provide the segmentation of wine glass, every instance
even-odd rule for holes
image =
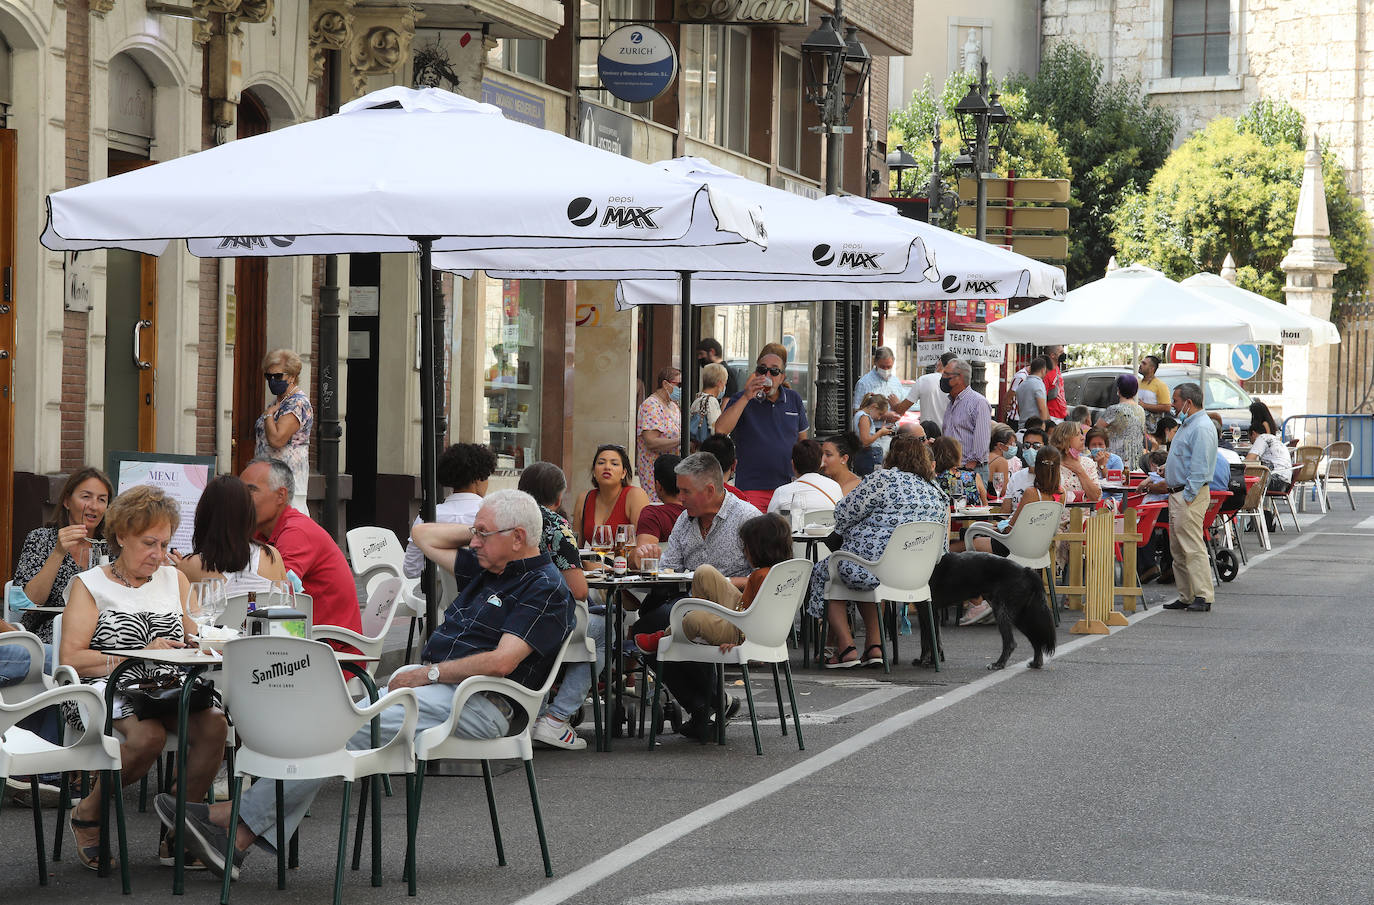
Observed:
[[[195,585],[196,603],[193,618],[202,627],[217,626],[222,617],[229,602],[225,580],[217,578],[199,580]]]
[[[273,580],[270,585],[267,595],[268,608],[285,607],[294,607],[294,588],[289,581],[281,580]]]
[[[613,529],[608,525],[597,525],[593,531],[592,544],[593,549],[602,554],[611,549],[614,538]]]
[[[1000,499],[1003,493],[1005,477],[1000,473],[992,476],[993,494],[994,498]]]

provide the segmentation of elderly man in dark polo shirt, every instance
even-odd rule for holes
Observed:
[[[662,568],[672,570],[693,570],[704,564],[711,564],[742,590],[752,569],[743,551],[738,529],[744,522],[761,514],[758,509],[741,499],[725,492],[723,476],[718,460],[708,453],[696,453],[682,460],[676,467],[679,498],[685,508],[672,529],[665,551],[653,544],[641,546],[637,551],[640,557],[661,555]],[[682,727],[682,733],[704,739],[712,735],[711,715],[719,700],[714,668],[708,664],[668,663],[661,668],[662,678],[691,719]],[[667,628],[671,601],[665,598],[650,612],[643,611],[636,632],[649,633]],[[738,708],[738,701],[727,701],[726,719]]]
[[[755,371],[746,382],[744,390],[732,398],[713,427],[716,433],[731,435],[736,444],[738,459],[736,468],[735,485],[747,501],[760,511],[766,511],[774,491],[792,480],[790,455],[793,445],[807,436],[809,424],[803,400],[799,394],[784,386],[785,350],[780,345],[769,343],[760,353]]]
[[[540,688],[575,620],[573,599],[561,574],[539,546],[543,520],[538,505],[530,495],[515,489],[488,494],[471,527],[462,526],[468,546],[461,549],[429,543],[438,535],[425,535],[425,528],[450,529],[451,525],[417,525],[413,536],[427,556],[455,574],[460,591],[424,648],[422,665],[402,668],[392,675],[387,688],[414,688],[419,708],[415,734],[442,723],[450,713],[456,686],[471,675],[505,676],[531,688]],[[253,843],[268,849],[275,838],[275,783],[261,781],[245,793],[235,838],[236,850],[230,870],[234,878]],[[187,805],[187,846],[214,874],[224,875],[230,802],[211,805]],[[455,736],[492,739],[506,735],[515,712],[513,701],[493,691],[471,697],[458,717]],[[283,808],[286,836],[290,838],[325,780],[286,781]],[[397,705],[380,714],[382,741],[391,738],[402,724],[403,710]],[[161,793],[154,802],[161,821],[169,827],[174,821],[174,797]],[[350,748],[371,748],[371,726],[364,726],[348,743]]]

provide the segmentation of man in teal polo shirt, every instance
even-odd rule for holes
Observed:
[[[784,386],[785,352],[778,344],[769,344],[760,352],[754,374],[749,377],[742,392],[733,396],[715,423],[715,431],[732,436],[737,450],[735,484],[744,499],[761,511],[766,511],[774,490],[791,482],[791,451],[794,444],[808,435],[809,423],[801,395]]]

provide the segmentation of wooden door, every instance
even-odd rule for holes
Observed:
[[[137,451],[156,451],[156,389],[158,332],[157,295],[157,257],[113,250],[106,254],[109,273],[128,271],[129,286],[113,286],[113,278],[107,281],[107,350],[106,373],[107,449],[127,448],[129,440],[135,440]],[[111,157],[108,174],[115,175],[151,165],[152,160]],[[110,416],[126,412],[132,413],[137,431],[119,432],[117,424],[110,424]],[[111,293],[118,293],[122,288],[137,295],[136,306],[131,298],[127,310],[117,311]],[[130,260],[123,268],[113,260],[120,255],[129,256]],[[135,398],[109,399],[112,393],[129,394]]]
[[[266,404],[267,392],[261,365],[268,350],[266,337],[267,259],[259,257],[235,258],[233,328],[229,340],[234,349],[233,392],[231,426],[231,460],[235,473],[240,473],[255,453],[255,425]],[[242,139],[270,132],[270,122],[266,109],[251,91],[244,91],[238,108],[236,138]]]
[[[16,243],[17,183],[17,132],[0,128],[0,576],[9,577],[12,573],[11,555],[12,549],[14,451],[13,373],[15,329],[14,264]]]

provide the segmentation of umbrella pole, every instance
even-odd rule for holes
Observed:
[[[681,370],[684,386],[683,398],[680,403],[681,429],[681,454],[683,458],[690,454],[689,424],[690,420],[689,407],[694,398],[695,379],[689,375],[689,367],[695,363],[694,358],[695,353],[692,332],[691,271],[680,271],[680,301],[681,319],[680,340]],[[641,477],[651,485],[653,475]]]
[[[437,476],[437,395],[435,383],[434,305],[432,271],[432,237],[417,237],[419,261],[421,333],[420,342],[420,399],[422,415],[421,483],[422,496],[420,517],[423,522],[435,522],[438,491]],[[423,584],[426,600],[426,627],[427,635],[434,631],[439,611],[435,567],[431,561],[426,560],[423,576]]]

